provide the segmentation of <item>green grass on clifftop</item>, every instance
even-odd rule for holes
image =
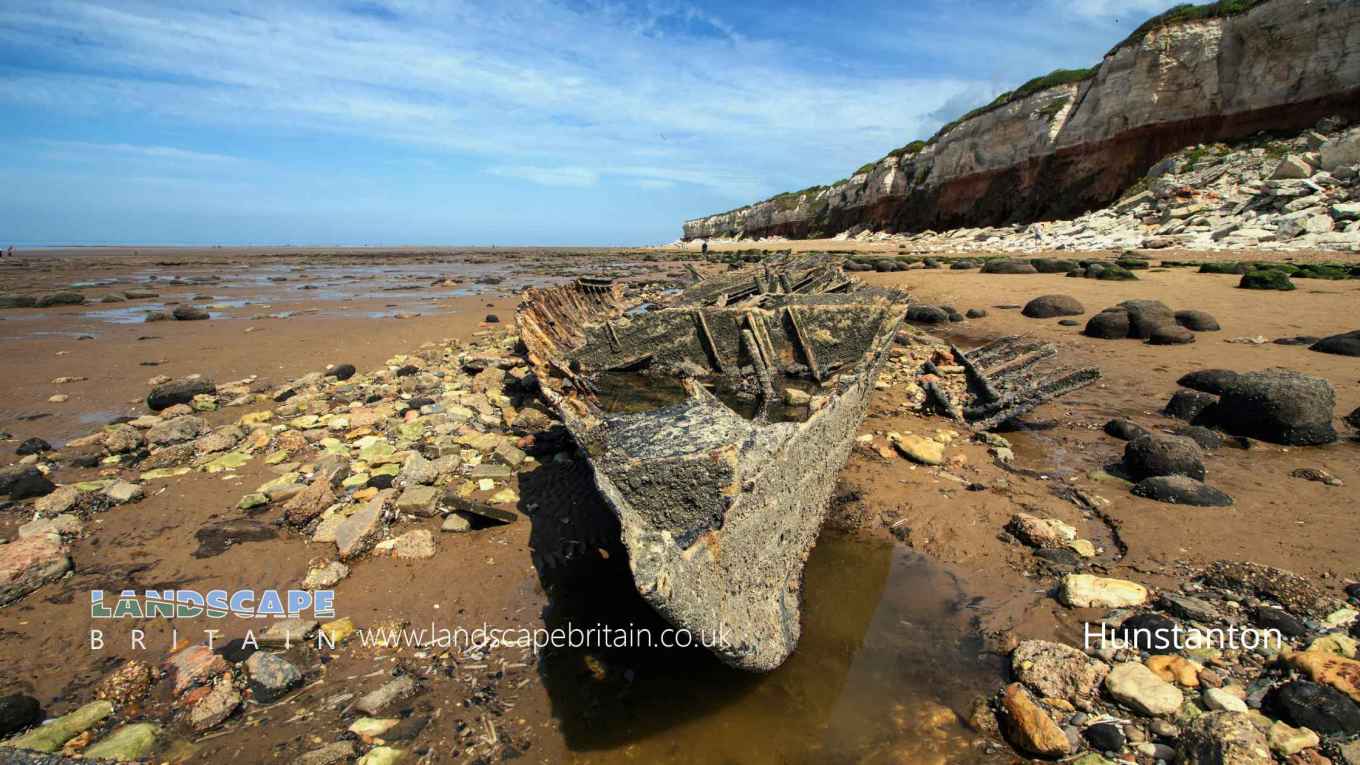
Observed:
[[[1186,22],[1205,19],[1228,17],[1244,13],[1269,0],[1220,0],[1200,5],[1188,4],[1177,5],[1166,11],[1147,20],[1125,39],[1111,49],[1111,53],[1120,48],[1139,41],[1152,32],[1165,27]]]

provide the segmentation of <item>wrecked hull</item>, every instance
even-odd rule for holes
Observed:
[[[825,518],[837,474],[845,462],[906,307],[906,295],[891,290],[858,289],[834,268],[774,272],[747,295],[741,275],[724,285],[701,284],[682,293],[671,306],[629,318],[617,288],[581,283],[529,292],[518,316],[522,338],[546,396],[589,458],[597,488],[619,520],[637,590],[655,610],[730,665],[755,672],[775,669],[792,653],[800,635],[802,571]],[[607,413],[591,393],[595,374],[640,367],[684,378],[687,395],[681,401],[645,412]],[[772,422],[764,413],[748,420],[718,400],[700,381],[738,381],[765,405],[781,398],[790,371],[813,381],[805,418]],[[848,292],[792,293],[800,287]]]

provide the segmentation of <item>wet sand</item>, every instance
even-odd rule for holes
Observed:
[[[430,718],[407,747],[433,762],[468,761],[489,751],[533,762],[966,762],[1007,759],[964,727],[969,702],[1000,684],[999,659],[985,652],[1019,638],[1080,638],[1080,612],[1059,608],[1034,577],[1031,551],[997,538],[1010,515],[1022,511],[1062,518],[1103,548],[1099,568],[1153,584],[1171,581],[1179,568],[1227,557],[1254,560],[1337,582],[1360,577],[1360,526],[1348,497],[1360,480],[1360,449],[1353,441],[1313,449],[1220,449],[1207,460],[1210,482],[1237,498],[1230,509],[1181,509],[1131,497],[1124,486],[1087,476],[1118,457],[1124,445],[1099,431],[1110,417],[1127,416],[1150,428],[1174,424],[1157,414],[1183,373],[1208,366],[1246,370],[1281,365],[1326,378],[1338,389],[1338,415],[1360,405],[1357,361],[1294,347],[1224,343],[1238,335],[1322,335],[1352,329],[1360,283],[1301,281],[1295,294],[1236,290],[1236,277],[1142,271],[1138,282],[1109,283],[1047,275],[990,275],[942,270],[857,275],[871,283],[907,288],[917,300],[988,309],[990,316],[948,328],[961,345],[1019,332],[1058,342],[1069,366],[1101,366],[1104,381],[1035,412],[1027,421],[1052,426],[1005,434],[1016,447],[1018,474],[992,462],[982,445],[962,442],[949,450],[966,458],[947,472],[987,487],[985,492],[866,447],[853,450],[822,540],[808,564],[804,638],[792,661],[769,676],[751,677],[720,666],[700,649],[556,651],[538,657],[517,648],[482,656],[346,644],[334,652],[296,646],[290,655],[310,670],[302,689],[276,705],[250,705],[222,729],[163,756],[171,761],[286,760],[337,738],[352,719],[341,695],[368,692],[401,670],[420,676],[426,689],[398,710],[403,718]],[[232,269],[266,268],[238,289],[229,283],[171,284],[154,303],[212,293],[202,304],[238,298],[211,321],[119,324],[87,315],[105,305],[0,311],[0,350],[12,360],[0,408],[7,463],[18,441],[36,434],[56,441],[93,430],[104,418],[143,411],[147,377],[201,373],[223,382],[256,374],[279,383],[339,361],[369,369],[427,342],[486,331],[485,313],[512,320],[517,282],[598,270],[648,275],[659,268],[621,255],[529,253],[504,268],[505,283],[476,286],[467,253],[346,255],[349,265],[379,272],[371,286],[324,298],[296,288],[307,282],[345,284],[323,252],[273,256],[234,251],[46,256],[15,290],[51,291],[81,280],[114,279],[89,291],[96,296],[161,268],[191,279]],[[116,629],[105,651],[89,650],[89,589],[287,587],[298,581],[320,551],[265,514],[254,518],[235,508],[240,495],[275,475],[258,461],[232,474],[195,474],[150,486],[145,501],[94,516],[72,550],[77,572],[0,611],[0,692],[29,691],[58,713],[88,701],[96,682],[126,657],[158,663],[174,642],[169,624],[149,622],[146,651],[135,650]],[[660,624],[631,589],[621,549],[593,550],[565,569],[549,568],[535,553],[542,534],[580,513],[605,512],[580,462],[543,466],[519,478],[521,521],[468,534],[438,534],[439,554],[423,562],[367,557],[336,587],[341,613],[361,625],[519,626]],[[1122,300],[1145,297],[1213,313],[1224,328],[1187,346],[1152,347],[1135,340],[1106,341],[999,307],[1050,293],[1072,294],[1092,313]],[[861,431],[882,445],[884,432],[961,427],[903,412],[898,390],[878,393]],[[1066,485],[1109,499],[1104,518],[1085,513],[1054,493]],[[1288,477],[1292,468],[1322,466],[1348,483],[1343,489]],[[239,638],[248,625],[180,623],[181,640],[207,625]],[[0,535],[8,539],[28,515],[0,510]],[[434,267],[460,282],[430,295]],[[240,541],[215,555],[201,546],[234,534]],[[422,313],[412,319],[370,318],[369,312]],[[421,284],[416,297],[383,287]],[[251,316],[313,309],[280,320]],[[53,385],[58,376],[87,376],[84,382]],[[54,392],[72,396],[63,404],[46,402]]]

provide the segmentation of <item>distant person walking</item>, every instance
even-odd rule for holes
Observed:
[[[14,257],[14,246],[10,245],[7,249],[5,253],[5,257]]]
[[[701,244],[701,255],[706,257],[708,250],[708,242],[704,239]]]

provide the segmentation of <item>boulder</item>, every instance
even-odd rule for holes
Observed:
[[[8,495],[10,499],[15,501],[44,496],[56,490],[56,486],[37,467],[30,465],[14,465],[0,468],[0,495]]]
[[[1130,441],[1144,435],[1148,435],[1149,431],[1137,424],[1129,420],[1121,418],[1117,418],[1109,421],[1104,425],[1103,429],[1106,434],[1124,441]]]
[[[7,738],[11,735],[25,729],[42,721],[43,717],[41,706],[36,698],[24,694],[16,693],[0,697],[0,738]]]
[[[1266,737],[1255,723],[1252,716],[1244,711],[1212,711],[1193,720],[1177,743],[1177,762],[1183,765],[1271,765],[1274,761]]]
[[[1207,312],[1196,310],[1175,311],[1174,318],[1177,324],[1192,331],[1199,332],[1219,331],[1221,328],[1215,318]]]
[[[353,364],[341,363],[327,366],[323,373],[324,376],[333,378],[339,381],[349,380],[356,373],[356,369]]]
[[[1110,667],[1103,662],[1088,656],[1079,649],[1060,643],[1029,639],[1020,643],[1011,655],[1011,669],[1019,681],[1042,697],[1064,699],[1081,709],[1090,710],[1098,699],[1101,685]]]
[[[22,456],[32,455],[44,453],[52,450],[52,445],[42,438],[33,437],[25,440],[15,449],[15,454]]]
[[[366,694],[358,699],[354,704],[354,708],[358,711],[368,715],[375,715],[392,704],[416,694],[417,686],[413,678],[408,675],[404,675],[392,680],[377,689]]]
[[[1290,370],[1276,368],[1257,372],[1242,373],[1225,386],[1215,416],[1216,423],[1229,433],[1285,445],[1317,445],[1331,443],[1338,439],[1332,424],[1335,405],[1334,389],[1326,380]]]
[[[322,475],[316,477],[302,490],[287,500],[283,507],[285,517],[290,524],[296,527],[304,526],[314,518],[319,516],[338,500],[327,476]]]
[[[1130,492],[1136,496],[1170,504],[1204,507],[1226,507],[1234,504],[1231,496],[1198,480],[1182,475],[1166,475],[1146,478],[1136,483]]]
[[[354,558],[366,550],[381,527],[382,513],[386,498],[385,494],[379,494],[342,521],[335,529],[335,540],[339,557],[343,560]]]
[[[206,421],[199,417],[191,415],[183,415],[160,423],[149,429],[146,434],[146,439],[150,444],[158,446],[177,444],[195,439],[208,428]]]
[[[77,292],[66,291],[64,292],[50,293],[37,298],[34,305],[40,308],[44,307],[74,305],[81,305],[85,303],[85,296]]]
[[[1321,169],[1330,172],[1335,172],[1345,167],[1360,164],[1360,129],[1352,129],[1346,133],[1326,141],[1319,147],[1319,160]]]
[[[1126,311],[1129,317],[1129,336],[1141,339],[1147,339],[1151,337],[1154,330],[1162,326],[1175,323],[1174,314],[1170,308],[1160,301],[1152,300],[1129,300],[1121,302],[1118,306]]]
[[[1206,474],[1202,459],[1202,452],[1195,442],[1186,438],[1163,434],[1152,433],[1133,440],[1126,445],[1122,463],[1123,469],[1135,480],[1156,476],[1183,475],[1202,480]]]
[[[1031,300],[1023,307],[1022,314],[1027,317],[1040,319],[1053,318],[1063,316],[1074,316],[1084,314],[1086,310],[1081,303],[1071,296],[1059,294],[1039,296]]]
[[[1174,715],[1180,708],[1184,700],[1182,692],[1173,685],[1163,680],[1140,662],[1126,662],[1114,666],[1107,675],[1104,682],[1105,691],[1116,701],[1140,713],[1155,717]]]
[[[1282,159],[1272,173],[1270,180],[1287,180],[1308,179],[1313,173],[1312,167],[1301,157],[1294,155],[1289,155]]]
[[[906,319],[911,322],[925,324],[943,324],[949,322],[949,312],[938,306],[923,304],[911,304],[907,310]]]
[[[1177,345],[1195,343],[1195,334],[1190,330],[1177,324],[1167,324],[1156,328],[1152,331],[1147,342],[1152,345]]]
[[[1360,661],[1330,652],[1310,649],[1302,652],[1294,652],[1288,655],[1287,663],[1316,683],[1332,687],[1346,695],[1356,704],[1360,704]]]
[[[1034,274],[1038,272],[1034,265],[1026,261],[1020,260],[1009,260],[993,259],[986,262],[981,269],[981,273],[988,274]]]
[[[1207,410],[1217,405],[1218,396],[1189,389],[1182,389],[1173,394],[1163,411],[1164,415],[1188,422],[1194,422]]]
[[[1121,339],[1129,336],[1131,324],[1130,314],[1126,311],[1118,309],[1107,309],[1089,318],[1083,332],[1085,336],[1101,339]]]
[[[9,605],[42,586],[59,579],[73,566],[67,550],[57,535],[39,534],[0,545],[0,608]]]
[[[147,407],[154,411],[159,411],[177,404],[190,404],[193,400],[194,396],[202,394],[212,394],[216,392],[216,387],[212,380],[204,378],[186,378],[161,384],[154,387],[146,399]]]
[[[1323,338],[1310,346],[1310,350],[1331,354],[1353,357],[1360,357],[1360,329],[1335,335]]]
[[[1221,395],[1238,377],[1238,372],[1224,369],[1204,369],[1189,373],[1181,377],[1176,383],[1180,386],[1194,390],[1217,395]]]
[[[1223,436],[1216,431],[1197,425],[1188,425],[1173,429],[1173,435],[1189,438],[1194,441],[1205,451],[1211,451],[1217,449],[1223,445]]]
[[[1076,530],[1071,526],[1056,519],[1046,519],[1023,513],[1016,513],[1005,528],[1027,545],[1040,548],[1062,548],[1072,541],[1076,539]]]
[[[1168,654],[1174,651],[1174,639],[1178,626],[1174,620],[1155,612],[1141,612],[1133,615],[1123,621],[1115,632],[1119,640],[1141,651],[1156,655]]]
[[[943,445],[936,441],[913,434],[900,435],[894,434],[890,438],[894,446],[902,455],[915,462],[929,466],[939,465],[943,463]]]

